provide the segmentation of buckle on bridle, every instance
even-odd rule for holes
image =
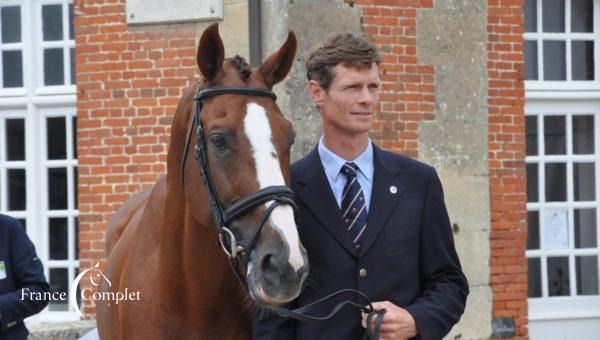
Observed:
[[[219,242],[225,253],[231,260],[235,259],[238,255],[238,253],[242,253],[246,251],[242,246],[238,245],[235,237],[233,233],[229,228],[223,227],[219,235]],[[225,233],[229,235],[230,241],[230,250],[226,249],[224,237]]]

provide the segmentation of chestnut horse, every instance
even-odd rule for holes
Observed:
[[[217,23],[203,31],[197,54],[197,62],[203,77],[198,85],[187,90],[179,103],[172,126],[167,162],[167,174],[159,178],[153,188],[142,191],[126,202],[111,220],[106,237],[108,263],[104,272],[113,285],[100,287],[102,292],[139,291],[140,300],[124,302],[97,301],[98,330],[101,339],[251,339],[251,310],[248,306],[248,291],[252,300],[258,304],[276,306],[297,298],[308,271],[306,252],[299,239],[292,204],[281,204],[270,210],[268,202],[257,206],[233,220],[229,227],[235,239],[244,241],[253,240],[247,254],[247,266],[241,265],[242,285],[238,282],[218,241],[219,232],[212,212],[207,189],[201,176],[200,167],[194,156],[195,147],[186,147],[186,132],[191,130],[190,140],[196,141],[195,115],[194,94],[197,89],[233,87],[268,92],[287,75],[293,63],[297,45],[295,36],[291,31],[285,43],[254,70],[240,56],[224,60],[224,50]],[[208,165],[220,203],[224,209],[245,197],[261,190],[289,185],[290,149],[294,139],[293,126],[283,115],[274,100],[263,95],[225,93],[201,99],[200,125],[206,136],[204,144]]]

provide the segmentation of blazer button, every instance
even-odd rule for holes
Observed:
[[[367,276],[367,270],[363,268],[362,267],[359,271],[359,272],[360,277],[364,277],[363,278]]]

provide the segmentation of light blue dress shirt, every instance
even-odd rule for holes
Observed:
[[[366,203],[367,212],[370,206],[370,202],[373,180],[374,166],[372,142],[370,140],[366,149],[354,160],[345,160],[334,153],[325,146],[323,142],[322,136],[318,145],[318,152],[331,188],[335,197],[337,204],[341,209],[341,201],[344,187],[346,182],[346,177],[340,171],[343,165],[347,162],[354,162],[358,167],[358,174],[357,178],[362,189]]]

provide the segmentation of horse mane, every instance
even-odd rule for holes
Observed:
[[[234,55],[236,56],[229,58],[224,59],[228,61],[240,72],[240,73],[243,79],[246,79],[250,76],[252,72],[252,68],[251,67],[244,58],[238,55]]]

